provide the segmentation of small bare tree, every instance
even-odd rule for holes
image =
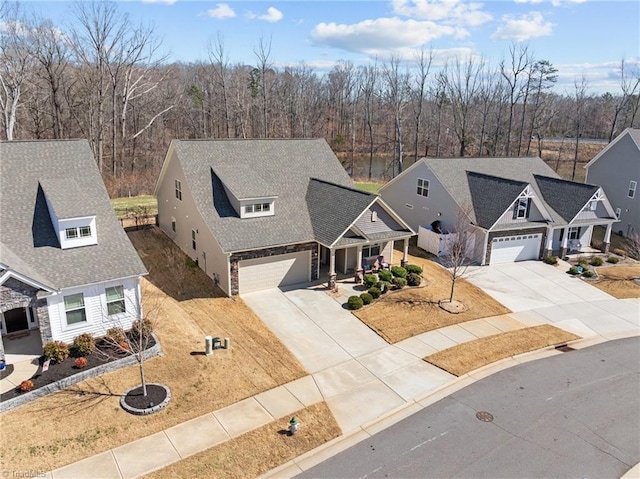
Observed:
[[[451,285],[449,298],[448,302],[453,302],[456,283],[458,279],[465,275],[472,262],[472,257],[475,244],[475,229],[470,219],[471,207],[466,205],[458,210],[455,226],[455,231],[447,236],[445,243],[445,253],[442,257],[451,278]]]

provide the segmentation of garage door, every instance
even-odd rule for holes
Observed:
[[[267,257],[239,261],[239,290],[240,294],[255,291],[310,281],[310,251],[301,252]]]
[[[534,235],[522,235],[507,237],[494,238],[492,241],[492,247],[491,251],[490,264],[495,264],[537,259],[539,255],[541,238],[539,233]]]

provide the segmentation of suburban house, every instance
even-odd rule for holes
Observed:
[[[553,254],[563,256],[569,252],[578,252],[589,248],[593,226],[602,225],[606,227],[606,249],[610,240],[612,224],[618,221],[602,187],[563,180],[540,158],[422,158],[379,190],[382,197],[414,230],[426,230],[439,234],[453,233],[462,229],[469,244],[467,257],[481,265],[536,259]]]
[[[408,249],[408,239],[415,233],[378,196],[355,189],[350,178],[324,139],[238,140],[173,140],[168,150],[156,188],[160,228],[186,253],[229,295],[325,279],[332,288],[338,273],[359,275],[365,265],[376,261],[390,263],[394,261],[394,241],[403,241],[405,261]]]
[[[625,236],[629,236],[635,233],[640,233],[640,191],[638,191],[638,185],[640,181],[640,129],[627,128],[593,158],[585,167],[587,171],[585,182],[601,185],[609,199],[620,222],[614,226],[616,231]]]
[[[68,343],[81,334],[104,335],[108,328],[118,326],[127,329],[141,315],[139,278],[147,273],[141,261],[116,218],[87,140],[0,141],[0,315],[2,336],[6,339],[37,331],[43,344],[56,339]]]

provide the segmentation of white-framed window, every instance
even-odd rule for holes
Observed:
[[[380,255],[381,248],[381,244],[375,244],[371,245],[363,246],[362,253],[363,258],[374,257],[376,257]]]
[[[193,250],[197,250],[197,246],[196,235],[197,234],[196,230],[192,230],[192,236],[191,234],[192,240],[192,248]]]
[[[516,201],[513,218],[516,219],[523,219],[528,217],[530,200],[529,198],[520,198]]]
[[[67,325],[71,325],[87,321],[84,299],[83,293],[76,293],[78,294],[69,295],[64,297],[64,301]]]
[[[245,213],[250,213],[269,212],[270,210],[270,203],[266,202],[268,203],[261,203],[249,204],[245,205]]]
[[[581,228],[579,227],[570,227],[568,230],[568,239],[571,240],[578,240],[580,237]]]
[[[175,179],[175,195],[178,200],[182,201],[182,194],[181,185],[181,181],[177,179]]]
[[[429,187],[429,181],[425,179],[419,178],[417,180],[417,194],[421,196],[428,197]]]
[[[588,205],[588,209],[592,211],[595,211],[597,208],[598,201],[596,200],[592,200],[594,201],[590,201]]]
[[[619,219],[620,219],[621,213],[621,208],[616,208],[615,213],[616,218]]]
[[[637,186],[637,182],[635,181],[630,181],[628,192],[628,197],[630,198],[634,198]]]
[[[65,237],[67,240],[80,238],[91,237],[91,227],[88,225],[84,226],[67,228],[65,230]]]
[[[107,313],[110,316],[119,314],[127,312],[126,311],[124,289],[122,285],[117,286],[109,287],[105,289]]]
[[[174,233],[177,232],[177,226],[176,219],[172,217],[171,220],[171,228]]]

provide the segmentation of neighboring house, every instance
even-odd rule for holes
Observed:
[[[640,232],[640,129],[627,128],[593,158],[585,167],[587,171],[585,182],[601,185],[613,207],[619,221],[614,227],[616,231],[625,236]]]
[[[439,220],[442,232],[455,232],[461,216],[474,238],[474,249],[468,256],[478,264],[491,264],[536,259],[553,254],[562,256],[571,251],[580,251],[589,246],[594,225],[606,225],[606,248],[610,238],[611,226],[616,220],[613,210],[601,187],[560,179],[554,171],[539,158],[423,158],[385,185],[380,191],[382,198],[415,230]]]
[[[383,255],[386,262],[393,262],[394,241],[404,241],[404,261],[407,254],[408,240],[414,233],[379,197],[353,188],[353,183],[326,142],[321,139],[263,140],[172,140],[156,188],[160,228],[186,253],[229,295],[312,281],[325,277],[332,288],[338,272],[355,275],[361,272],[364,259],[374,260]]]
[[[140,316],[140,299],[139,278],[147,272],[115,216],[88,142],[83,140],[0,141],[0,315],[2,336],[17,335],[30,330],[38,330],[43,344],[55,339],[68,343],[81,334],[104,335],[109,327],[119,326],[128,329],[132,321]]]

